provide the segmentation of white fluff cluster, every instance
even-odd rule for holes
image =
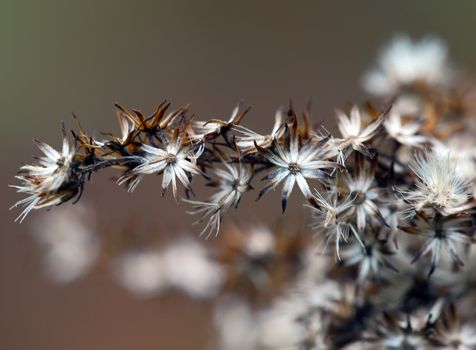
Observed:
[[[396,94],[406,88],[410,88],[415,84],[423,84],[432,87],[446,86],[451,82],[454,77],[454,73],[448,61],[448,50],[444,43],[439,39],[432,37],[428,37],[418,41],[413,41],[407,36],[403,35],[399,35],[386,47],[382,51],[379,56],[377,67],[367,73],[363,79],[363,85],[366,91],[377,96],[391,96]]]
[[[134,294],[140,297],[152,297],[157,296],[172,288],[185,293],[195,298],[213,298],[218,292],[224,280],[224,271],[211,258],[208,251],[198,242],[189,238],[184,238],[173,242],[161,250],[146,249],[126,252],[117,259],[114,268],[115,274],[120,284]]]
[[[32,227],[32,233],[44,251],[44,264],[47,274],[54,280],[59,283],[69,283],[74,281],[81,277],[90,270],[97,258],[100,250],[100,241],[95,227],[93,215],[87,208],[81,205],[77,205],[76,208],[67,207],[56,210],[54,213],[43,215],[36,222]]]

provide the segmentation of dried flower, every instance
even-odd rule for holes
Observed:
[[[241,164],[237,167],[229,164],[223,161],[226,170],[218,169],[214,170],[215,174],[219,177],[219,181],[213,181],[209,182],[209,186],[217,187],[221,190],[212,196],[208,202],[193,200],[183,199],[183,201],[192,205],[194,209],[188,212],[193,215],[201,215],[197,222],[200,223],[208,219],[206,226],[202,229],[201,235],[206,233],[207,238],[213,234],[217,235],[219,231],[221,220],[223,215],[228,209],[237,208],[243,194],[252,189],[250,184],[253,174],[251,169]]]
[[[375,182],[374,169],[370,166],[360,164],[356,170],[357,173],[353,176],[346,174],[343,181],[346,189],[349,194],[353,199],[352,204],[355,208],[355,213],[358,232],[362,232],[365,228],[370,218],[373,218],[385,225],[385,222],[379,209],[379,203],[378,199],[382,197],[382,190],[375,186]]]
[[[162,194],[165,194],[166,189],[172,184],[173,195],[176,199],[177,189],[176,178],[184,185],[187,190],[190,190],[190,183],[189,176],[192,174],[200,174],[201,172],[195,163],[195,159],[200,156],[202,149],[194,150],[196,146],[184,146],[182,137],[178,137],[165,145],[165,149],[159,148],[145,144],[141,145],[144,152],[144,156],[140,158],[141,164],[131,170],[123,175],[118,180],[119,185],[127,182],[129,185],[129,191],[133,191],[140,182],[144,175],[157,173],[163,174],[162,183]]]
[[[455,264],[460,266],[464,265],[458,253],[464,250],[463,248],[470,243],[470,238],[467,233],[467,227],[468,219],[463,217],[444,217],[438,214],[433,218],[428,218],[421,214],[416,226],[401,227],[402,230],[408,233],[420,235],[426,238],[426,242],[420,252],[414,259],[414,261],[427,254],[431,254],[431,263],[429,275],[433,274],[434,270],[439,265],[442,250],[447,252]]]
[[[444,43],[438,39],[429,37],[421,40],[413,42],[409,37],[401,35],[395,38],[381,53],[378,60],[378,66],[374,70],[369,72],[364,76],[363,83],[364,88],[370,93],[379,96],[391,96],[406,88],[411,87],[416,84],[424,84],[430,87],[437,87],[446,86],[452,81],[453,75],[452,69],[448,63],[448,54],[447,49]]]
[[[312,209],[313,221],[312,228],[316,230],[325,232],[327,243],[334,241],[337,257],[340,261],[340,245],[341,241],[347,242],[350,232],[351,232],[360,244],[362,248],[366,248],[360,237],[352,222],[352,211],[354,198],[349,195],[345,198],[340,198],[337,192],[327,192],[325,197],[315,190],[314,197],[317,203],[317,206],[308,206]]]
[[[390,258],[393,253],[385,242],[374,239],[371,242],[367,241],[364,249],[358,244],[351,244],[350,247],[343,252],[342,257],[345,265],[351,266],[354,265],[359,265],[358,281],[362,282],[370,277],[375,277],[379,279],[385,277],[384,271],[391,270],[394,272],[398,271],[391,262]]]
[[[46,208],[60,204],[72,197],[76,194],[80,185],[80,180],[75,179],[72,173],[73,159],[75,155],[75,149],[70,147],[67,137],[64,134],[63,141],[62,152],[60,153],[46,143],[36,140],[33,141],[45,156],[38,158],[39,164],[35,165],[25,165],[20,168],[19,175],[15,177],[23,183],[21,185],[10,186],[16,188],[18,193],[25,193],[29,195],[28,197],[15,203],[10,209],[20,206],[24,207],[22,213],[18,216],[16,220],[22,221],[31,210],[35,209]]]
[[[260,193],[258,199],[271,189],[275,189],[281,182],[284,182],[281,199],[282,211],[285,211],[288,199],[296,183],[307,200],[312,198],[312,193],[306,179],[317,179],[324,182],[328,176],[322,169],[336,168],[337,164],[326,159],[327,155],[321,146],[328,140],[325,139],[317,144],[310,143],[300,146],[298,138],[294,129],[290,134],[284,147],[275,140],[272,149],[264,149],[256,144],[255,146],[260,154],[278,168],[263,178],[263,180],[270,180],[270,183],[263,188]]]
[[[370,103],[353,106],[348,115],[337,111],[339,138],[322,127],[312,127],[309,103],[299,118],[290,104],[289,110],[278,109],[268,135],[241,124],[248,110],[234,109],[229,118],[196,122],[186,106],[168,112],[169,102],[163,101],[150,116],[118,105],[119,135],[107,134],[104,141],[88,135],[78,123],[79,131],[72,131],[74,146],[64,135],[62,151],[56,151],[45,143],[34,141],[44,154],[35,165],[24,165],[17,176],[20,184],[12,187],[28,196],[13,205],[25,207],[17,220],[23,220],[30,210],[60,204],[78,195],[95,172],[111,167],[120,169],[118,184],[125,183],[131,192],[146,174],[161,174],[163,194],[170,186],[177,200],[177,181],[186,188],[184,201],[203,224],[201,235],[218,234],[223,216],[237,206],[252,188],[252,178],[264,171],[265,184],[257,199],[282,184],[281,204],[283,213],[296,182],[312,212],[311,229],[299,229],[280,222],[277,230],[260,227],[227,226],[222,238],[211,248],[189,238],[175,239],[161,248],[155,248],[160,237],[145,237],[127,229],[129,239],[120,242],[120,252],[104,238],[105,254],[100,251],[99,240],[89,226],[91,217],[77,219],[59,209],[60,219],[35,223],[35,236],[45,249],[47,271],[59,282],[73,282],[92,267],[100,253],[102,264],[111,259],[118,282],[133,294],[143,297],[157,297],[169,292],[179,292],[195,299],[220,299],[215,312],[220,348],[253,350],[274,348],[307,350],[322,349],[474,349],[476,344],[474,315],[476,282],[473,271],[475,266],[476,170],[474,92],[469,92],[466,85],[457,86],[443,43],[432,39],[415,42],[400,36],[381,54],[377,68],[365,77],[366,89],[384,99],[383,114]],[[316,254],[312,231],[334,246],[336,262],[326,254]],[[195,175],[202,175],[215,192],[206,200],[197,200],[193,189],[206,181],[192,181]]]
[[[417,177],[415,190],[399,190],[414,211],[419,211],[428,206],[431,206],[441,214],[445,216],[457,213],[466,209],[472,205],[467,203],[471,195],[468,184],[465,180],[461,179],[459,175],[456,171],[456,162],[450,158],[450,154],[438,154],[433,151],[427,151],[423,154],[416,154],[409,166],[412,171]]]
[[[219,119],[211,119],[205,122],[201,121],[193,121],[190,128],[188,130],[189,135],[191,136],[192,140],[201,141],[208,139],[211,139],[219,135],[223,135],[230,130],[238,126],[241,121],[246,114],[249,110],[249,108],[244,110],[240,112],[240,104],[238,104],[233,110],[228,120],[224,121]]]
[[[383,124],[389,136],[397,141],[401,144],[413,147],[421,147],[423,144],[428,142],[428,138],[420,134],[422,126],[422,123],[416,120],[411,121],[403,124],[402,117],[398,111],[392,110],[389,114],[388,118]]]
[[[349,118],[343,113],[339,111],[337,112],[338,126],[340,132],[343,138],[336,140],[341,153],[340,158],[340,162],[343,163],[349,154],[349,150],[352,149],[361,153],[367,157],[372,159],[372,156],[365,144],[376,136],[379,131],[380,127],[384,120],[385,114],[380,115],[377,120],[374,121],[364,128],[362,127],[360,111],[356,105],[351,110]]]
[[[274,139],[279,139],[284,131],[284,129],[282,126],[284,122],[283,109],[279,108],[275,115],[275,122],[272,129],[271,133],[268,135],[262,135],[252,130],[240,125],[236,125],[235,129],[238,133],[236,139],[236,144],[239,148],[245,154],[251,153],[252,151],[256,151],[254,144],[258,144],[261,148],[267,148],[271,146]]]

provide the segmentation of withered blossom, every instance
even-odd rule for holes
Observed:
[[[203,149],[194,145],[187,146],[183,144],[183,139],[178,136],[175,140],[171,140],[162,148],[151,146],[144,143],[141,147],[144,155],[137,159],[142,163],[118,178],[118,184],[128,183],[128,188],[131,193],[135,189],[142,179],[144,175],[151,174],[163,174],[162,183],[162,193],[164,194],[168,187],[172,184],[173,196],[177,198],[177,179],[182,183],[187,190],[190,190],[190,181],[189,176],[193,174],[196,175],[202,173],[196,164],[196,160],[200,155]]]
[[[271,146],[274,139],[281,137],[285,129],[282,126],[285,120],[284,115],[283,109],[279,108],[275,115],[275,121],[271,133],[268,135],[262,135],[252,130],[240,125],[235,126],[235,130],[237,131],[236,141],[236,145],[241,149],[244,154],[247,154],[257,150],[254,145],[255,143],[259,146],[263,148],[267,148]]]
[[[301,146],[295,127],[292,127],[289,131],[284,145],[280,144],[276,138],[273,142],[273,147],[268,149],[261,147],[256,143],[255,146],[261,155],[277,168],[263,178],[262,180],[270,182],[260,191],[259,198],[272,189],[274,189],[282,182],[284,182],[281,197],[282,211],[285,211],[288,199],[296,183],[306,199],[312,200],[312,193],[306,179],[316,179],[322,181],[326,181],[329,175],[323,170],[336,168],[339,166],[334,162],[329,160],[325,150],[322,146],[328,140],[327,138],[315,144],[310,142]]]
[[[352,177],[348,172],[343,178],[343,184],[345,187],[345,191],[353,198],[352,205],[355,209],[355,213],[357,228],[360,232],[364,230],[367,225],[367,222],[372,218],[380,221],[381,224],[386,225],[379,208],[380,204],[378,199],[382,197],[382,189],[377,187],[375,182],[374,165],[365,165],[358,162],[356,166],[355,173]]]
[[[113,136],[113,141],[122,146],[126,145],[132,140],[133,132],[137,130],[137,126],[134,120],[127,116],[128,115],[121,111],[121,112],[116,114],[119,125],[120,126],[121,134],[118,138]]]
[[[382,113],[378,118],[367,126],[363,127],[361,119],[361,115],[358,106],[353,106],[348,117],[344,112],[337,111],[338,124],[338,128],[343,138],[335,140],[340,153],[339,160],[343,164],[349,155],[352,149],[363,154],[364,155],[369,158],[374,158],[365,144],[374,138],[380,130],[381,126],[385,119],[386,114]]]
[[[97,263],[111,263],[118,282],[133,294],[143,297],[157,297],[178,292],[191,298],[218,302],[216,317],[220,348],[257,350],[273,348],[295,350],[334,349],[474,349],[476,345],[474,308],[476,304],[475,252],[476,230],[476,208],[475,96],[471,82],[456,84],[445,47],[434,38],[413,43],[409,38],[399,38],[381,55],[377,68],[365,78],[368,91],[385,99],[353,105],[348,115],[337,111],[337,125],[340,135],[334,135],[323,125],[311,125],[309,103],[300,119],[291,106],[287,110],[280,108],[270,121],[269,134],[263,134],[242,122],[249,110],[236,107],[228,118],[197,121],[187,106],[169,111],[170,103],[163,101],[149,117],[137,110],[116,105],[120,130],[118,134],[101,133],[103,140],[86,133],[78,122],[78,131],[71,130],[74,144],[64,134],[62,150],[58,151],[43,142],[35,141],[43,154],[36,164],[22,166],[16,178],[21,182],[15,188],[27,197],[13,205],[24,207],[17,220],[22,221],[31,210],[51,207],[79,196],[93,174],[106,168],[118,170],[119,184],[126,184],[131,192],[146,174],[160,174],[163,192],[171,186],[177,200],[177,181],[185,187],[184,207],[189,205],[203,227],[199,229],[204,236],[216,235],[226,214],[237,207],[252,189],[252,179],[263,172],[265,184],[258,197],[282,185],[281,205],[283,212],[296,182],[313,214],[310,227],[282,216],[277,229],[261,226],[243,228],[240,215],[236,226],[223,226],[221,237],[211,246],[189,239],[176,239],[159,248],[160,235],[150,236],[151,242],[135,242],[137,224],[131,225],[128,239],[120,244],[121,251],[95,236],[82,225],[92,221],[87,216],[70,231],[64,223],[77,224],[68,214],[47,225],[34,225],[43,232],[36,236],[45,247],[46,260],[53,278],[62,282],[74,281]],[[213,194],[206,200],[197,200],[194,189],[204,183],[213,188]],[[337,262],[319,249],[320,242],[332,245]],[[263,203],[259,201],[256,213],[261,212]]]
[[[373,278],[382,279],[387,277],[389,271],[397,272],[398,271],[391,261],[391,256],[396,253],[390,249],[387,242],[374,239],[372,241],[368,240],[365,244],[364,250],[359,244],[352,244],[342,252],[342,258],[345,265],[349,266],[358,265],[358,281],[362,282],[369,278]],[[395,278],[394,273],[387,278]]]
[[[14,185],[10,187],[16,188],[18,193],[26,193],[28,197],[15,203],[10,209],[20,206],[24,207],[22,213],[15,219],[22,222],[31,210],[51,207],[59,204],[73,197],[78,192],[81,185],[81,179],[77,179],[72,171],[73,162],[76,151],[74,147],[71,147],[66,136],[64,134],[62,149],[61,153],[56,150],[46,143],[36,140],[34,142],[44,155],[38,158],[38,164],[22,166],[16,178],[23,183],[20,185]]]
[[[201,217],[197,220],[197,224],[207,220],[207,222],[201,233],[208,237],[213,234],[218,235],[223,214],[228,210],[232,208],[237,208],[239,204],[243,194],[252,189],[250,182],[253,176],[252,169],[240,163],[238,166],[229,164],[223,160],[222,163],[226,170],[218,169],[214,169],[215,174],[220,178],[216,181],[211,181],[207,184],[212,187],[216,187],[221,190],[210,197],[210,201],[203,201],[183,199],[184,202],[191,204],[193,208],[189,213],[193,215],[198,215]]]
[[[149,141],[155,139],[161,131],[171,127],[176,122],[181,122],[181,119],[185,118],[185,113],[187,112],[188,106],[182,107],[167,114],[167,110],[170,106],[170,102],[164,101],[159,105],[154,113],[150,116],[146,117],[139,111],[135,110],[129,111],[128,109],[117,104],[115,106],[117,107],[122,118],[119,119],[121,125],[121,129],[124,139],[124,133],[128,130],[139,130]],[[125,125],[126,121],[123,118],[127,119],[133,125]]]
[[[435,138],[432,142],[432,146],[435,153],[440,154],[447,154],[456,165],[455,171],[462,180],[468,182],[468,185],[472,188],[473,199],[476,194],[476,138],[474,138],[475,130],[469,129],[458,133],[457,133],[442,141]]]
[[[433,151],[427,151],[422,154],[415,154],[414,158],[409,167],[417,178],[415,184],[417,188],[408,190],[400,189],[398,190],[414,211],[420,211],[428,206],[445,216],[454,214],[470,208],[475,204],[467,202],[471,196],[471,192],[467,181],[459,176],[456,171],[457,161],[451,158],[449,153],[440,153],[438,154]]]
[[[386,47],[381,52],[378,59],[378,65],[374,70],[370,71],[364,76],[363,83],[364,88],[370,93],[380,96],[391,96],[409,88],[418,88],[420,84],[430,88],[437,88],[446,87],[451,83],[454,78],[454,71],[448,61],[448,51],[446,46],[441,40],[431,37],[427,37],[417,41],[413,41],[407,36],[403,35],[399,35]]]
[[[208,139],[212,139],[219,135],[223,135],[226,137],[224,134],[231,130],[236,128],[244,117],[248,112],[249,108],[245,109],[244,111],[240,111],[240,104],[238,104],[233,110],[228,120],[226,121],[219,119],[214,118],[207,121],[193,121],[190,126],[188,132],[192,140],[201,141]]]
[[[422,213],[418,213],[419,219],[414,226],[399,227],[405,232],[411,234],[418,235],[425,238],[425,243],[418,254],[415,257],[413,261],[419,260],[419,258],[428,254],[431,256],[431,263],[428,275],[432,275],[440,261],[442,256],[442,252],[446,252],[449,256],[454,264],[458,266],[462,266],[463,262],[460,255],[471,242],[471,237],[467,232],[470,224],[467,217],[449,216],[444,217],[438,214],[432,218],[427,217]]]
[[[317,206],[310,206],[313,218],[312,228],[317,231],[321,231],[325,233],[327,245],[331,242],[335,243],[336,256],[340,261],[340,247],[341,241],[347,242],[351,232],[362,248],[366,248],[360,237],[352,221],[353,217],[353,204],[354,198],[350,195],[344,198],[339,198],[338,192],[326,192],[325,197],[319,192],[315,191],[314,196]]]
[[[423,123],[417,120],[411,120],[405,123],[402,116],[396,109],[392,109],[383,124],[389,136],[394,139],[398,142],[403,145],[414,147],[421,147],[429,141],[428,137],[421,134]]]

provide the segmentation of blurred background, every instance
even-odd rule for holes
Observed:
[[[366,99],[359,85],[362,73],[373,65],[379,48],[397,33],[407,33],[416,39],[428,34],[439,36],[448,43],[454,61],[470,72],[476,67],[476,48],[474,44],[476,3],[472,1],[327,2],[315,1],[111,1],[4,1],[0,1],[0,100],[2,125],[0,129],[3,154],[1,179],[0,292],[0,349],[208,349],[212,332],[209,306],[205,303],[195,303],[180,295],[145,301],[136,299],[113,283],[108,267],[99,265],[83,279],[64,286],[57,286],[43,274],[41,252],[29,233],[34,217],[42,213],[33,213],[22,225],[12,222],[18,213],[7,209],[20,198],[8,185],[22,162],[29,162],[38,152],[31,141],[34,136],[57,147],[61,141],[60,121],[64,121],[69,129],[75,127],[71,112],[77,114],[86,132],[117,131],[114,102],[150,113],[165,98],[176,107],[188,103],[200,121],[213,117],[226,118],[240,99],[253,107],[243,123],[263,133],[271,128],[276,108],[292,99],[297,110],[301,111],[308,96],[313,100],[313,121],[333,127],[334,110]],[[113,172],[94,176],[81,201],[92,206],[103,235],[114,235],[122,226],[131,231],[146,232],[151,227],[166,239],[180,233],[196,234],[198,229],[170,195],[159,201],[160,189],[156,179],[148,179],[131,195],[110,180]],[[282,218],[276,192],[257,205],[251,198],[230,220],[240,218],[272,225],[278,222],[301,222],[299,197]]]

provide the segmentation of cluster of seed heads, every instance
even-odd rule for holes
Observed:
[[[207,237],[218,234],[222,221],[229,210],[238,208],[242,197],[254,192],[257,201],[269,191],[281,187],[281,211],[285,211],[291,193],[297,186],[310,213],[310,229],[326,252],[332,251],[337,262],[323,272],[325,279],[313,279],[314,289],[325,288],[337,280],[341,286],[334,298],[324,297],[325,303],[304,303],[308,309],[293,315],[294,326],[306,330],[298,342],[302,349],[364,348],[375,349],[426,348],[476,349],[476,335],[474,317],[464,314],[470,331],[456,321],[456,303],[463,301],[475,305],[474,280],[465,275],[466,262],[474,263],[475,223],[476,157],[474,97],[458,82],[446,59],[446,52],[440,41],[430,38],[416,44],[404,37],[396,40],[381,56],[377,67],[364,77],[364,88],[379,99],[377,103],[357,105],[336,113],[338,133],[334,134],[312,122],[309,104],[300,115],[292,106],[277,109],[270,133],[261,134],[246,126],[246,116],[253,112],[238,105],[228,118],[197,120],[187,106],[171,111],[169,102],[162,102],[149,117],[136,110],[116,105],[121,135],[108,134],[102,139],[87,134],[80,126],[69,135],[63,126],[63,146],[60,152],[43,142],[34,140],[43,154],[34,165],[23,165],[16,177],[21,184],[12,186],[27,197],[13,205],[24,208],[16,220],[23,221],[31,210],[54,207],[70,200],[78,200],[92,174],[106,168],[118,169],[117,183],[132,192],[146,175],[161,174],[162,196],[171,187],[174,198],[184,203],[202,226],[200,234]],[[197,198],[195,190],[199,176],[216,191],[209,199]],[[450,287],[449,272],[463,276]],[[343,266],[349,275],[340,275],[333,270]],[[302,276],[311,267],[304,265],[296,276]],[[396,281],[401,281],[403,291],[393,287]],[[438,284],[430,279],[434,274],[439,275]]]

